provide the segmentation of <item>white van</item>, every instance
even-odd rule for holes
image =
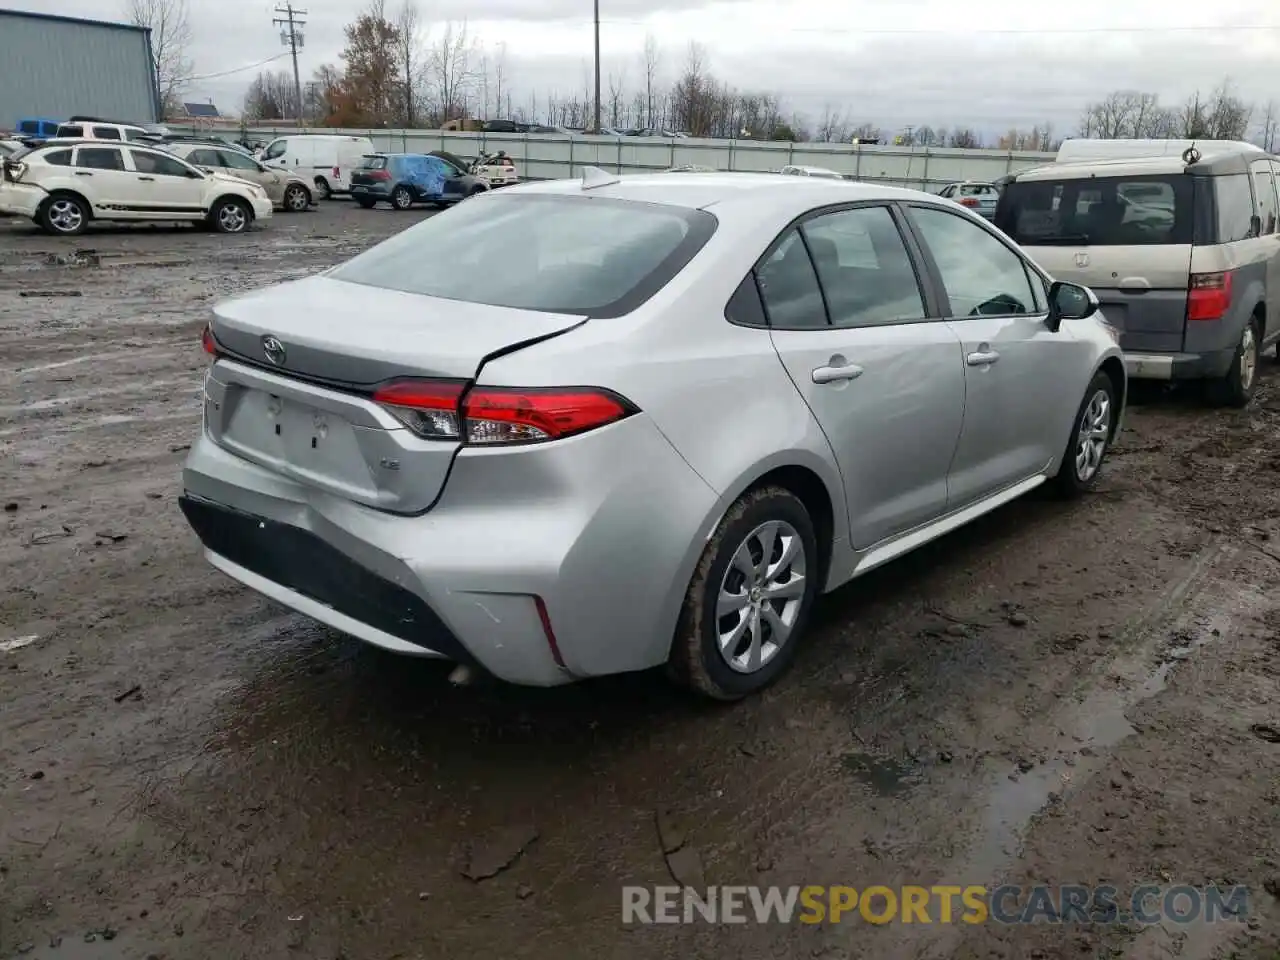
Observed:
[[[1232,151],[1255,151],[1260,154],[1266,153],[1260,147],[1240,141],[1179,139],[1107,139],[1071,138],[1063,141],[1056,155],[1055,163],[1164,157],[1179,157],[1192,146],[1203,156]]]
[[[334,194],[350,194],[350,175],[360,166],[363,156],[374,152],[370,138],[344,135],[294,134],[273,139],[263,149],[259,158],[265,166],[285,170],[293,170],[314,182],[318,199],[325,199]]]

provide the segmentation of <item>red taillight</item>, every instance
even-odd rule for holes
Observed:
[[[216,357],[218,353],[217,343],[212,332],[211,325],[206,324],[201,337],[203,350],[208,354]]]
[[[958,200],[960,205],[970,208],[976,208],[979,204],[978,199],[971,197],[963,197]]]
[[[334,179],[340,179],[340,169],[337,165],[332,168],[332,175]]]
[[[375,170],[368,173],[367,175],[371,180],[378,181],[389,181],[391,177],[389,172],[385,170]]]
[[[398,381],[377,390],[372,397],[421,437],[460,440],[475,444],[533,443],[559,439],[595,429],[631,415],[636,410],[628,401],[608,391],[590,388],[520,388],[476,386],[468,391],[465,384],[454,381]]]
[[[1221,319],[1227,311],[1231,300],[1232,281],[1233,275],[1231,271],[1213,273],[1191,274],[1187,299],[1187,321],[1209,321]]]

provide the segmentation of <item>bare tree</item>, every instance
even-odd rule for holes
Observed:
[[[657,40],[652,34],[647,34],[645,40],[643,54],[643,60],[646,108],[646,113],[643,125],[652,132],[658,127],[654,122],[655,98],[655,92],[660,64],[660,50]]]
[[[612,128],[619,129],[628,125],[624,123],[623,109],[625,78],[625,69],[617,77],[611,71],[608,76],[608,114],[610,118],[609,123]]]
[[[495,119],[490,109],[490,85],[489,81],[490,73],[489,68],[490,64],[488,52],[481,45],[479,52],[478,82],[480,99],[480,118],[484,120]]]
[[[825,104],[822,118],[815,132],[815,139],[824,142],[839,142],[847,139],[847,129],[848,125],[842,114],[834,109],[831,104]]]
[[[187,54],[193,38],[189,22],[187,0],[127,0],[127,13],[130,23],[150,30],[152,65],[160,98],[159,107],[164,115],[176,112],[181,93],[192,74],[192,64]]]
[[[1262,115],[1259,122],[1258,139],[1259,145],[1268,152],[1273,152],[1276,145],[1278,128],[1280,124],[1280,113],[1275,100],[1270,100],[1264,105]]]
[[[422,69],[421,57],[420,19],[415,0],[404,0],[396,21],[398,36],[396,44],[400,84],[404,87],[401,92],[403,100],[403,126],[410,129],[415,124],[415,98],[418,79]]]
[[[497,51],[494,60],[494,77],[496,88],[496,111],[501,114],[503,110],[503,103],[504,89],[507,95],[506,114],[512,114],[511,99],[508,81],[506,62],[506,42],[499,42],[496,47]]]
[[[475,65],[476,43],[468,34],[467,24],[464,20],[461,24],[447,23],[431,45],[428,68],[438,100],[441,123],[456,118],[465,108],[466,96],[475,81]]]

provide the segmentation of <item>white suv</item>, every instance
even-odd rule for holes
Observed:
[[[264,220],[272,216],[272,201],[261,186],[219,173],[206,173],[167,152],[134,144],[109,145],[100,141],[50,141],[0,162],[0,214],[30,217],[50,233],[67,236],[81,233],[92,219],[132,221],[190,221],[227,233],[245,232],[254,220]]]
[[[59,124],[54,137],[60,139],[83,139],[129,141],[141,139],[150,135],[144,127],[108,121],[92,121],[80,118],[70,122]]]

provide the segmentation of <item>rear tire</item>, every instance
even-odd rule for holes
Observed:
[[[411,192],[406,187],[400,186],[395,189],[391,196],[391,206],[398,211],[407,211],[412,207],[413,199]]]
[[[819,586],[821,566],[813,523],[803,503],[787,489],[773,486],[747,492],[730,507],[702,554],[685,597],[668,663],[669,672],[677,682],[717,701],[736,700],[769,686],[787,670],[801,641]]]
[[[91,217],[90,209],[87,203],[79,197],[68,193],[60,193],[52,196],[45,202],[37,215],[37,221],[47,233],[60,236],[74,236],[84,232]]]
[[[1248,405],[1253,398],[1257,382],[1257,370],[1261,356],[1260,343],[1260,325],[1258,317],[1252,317],[1245,326],[1226,375],[1219,379],[1206,382],[1205,386],[1207,399],[1215,405],[1242,408]]]
[[[329,183],[324,177],[316,177],[314,181],[316,189],[316,195],[319,200],[327,200],[331,199],[332,193]]]
[[[1096,486],[1114,434],[1118,412],[1115,386],[1109,376],[1099,370],[1091,381],[1079,406],[1054,484],[1059,495],[1068,499],[1076,498]]]

